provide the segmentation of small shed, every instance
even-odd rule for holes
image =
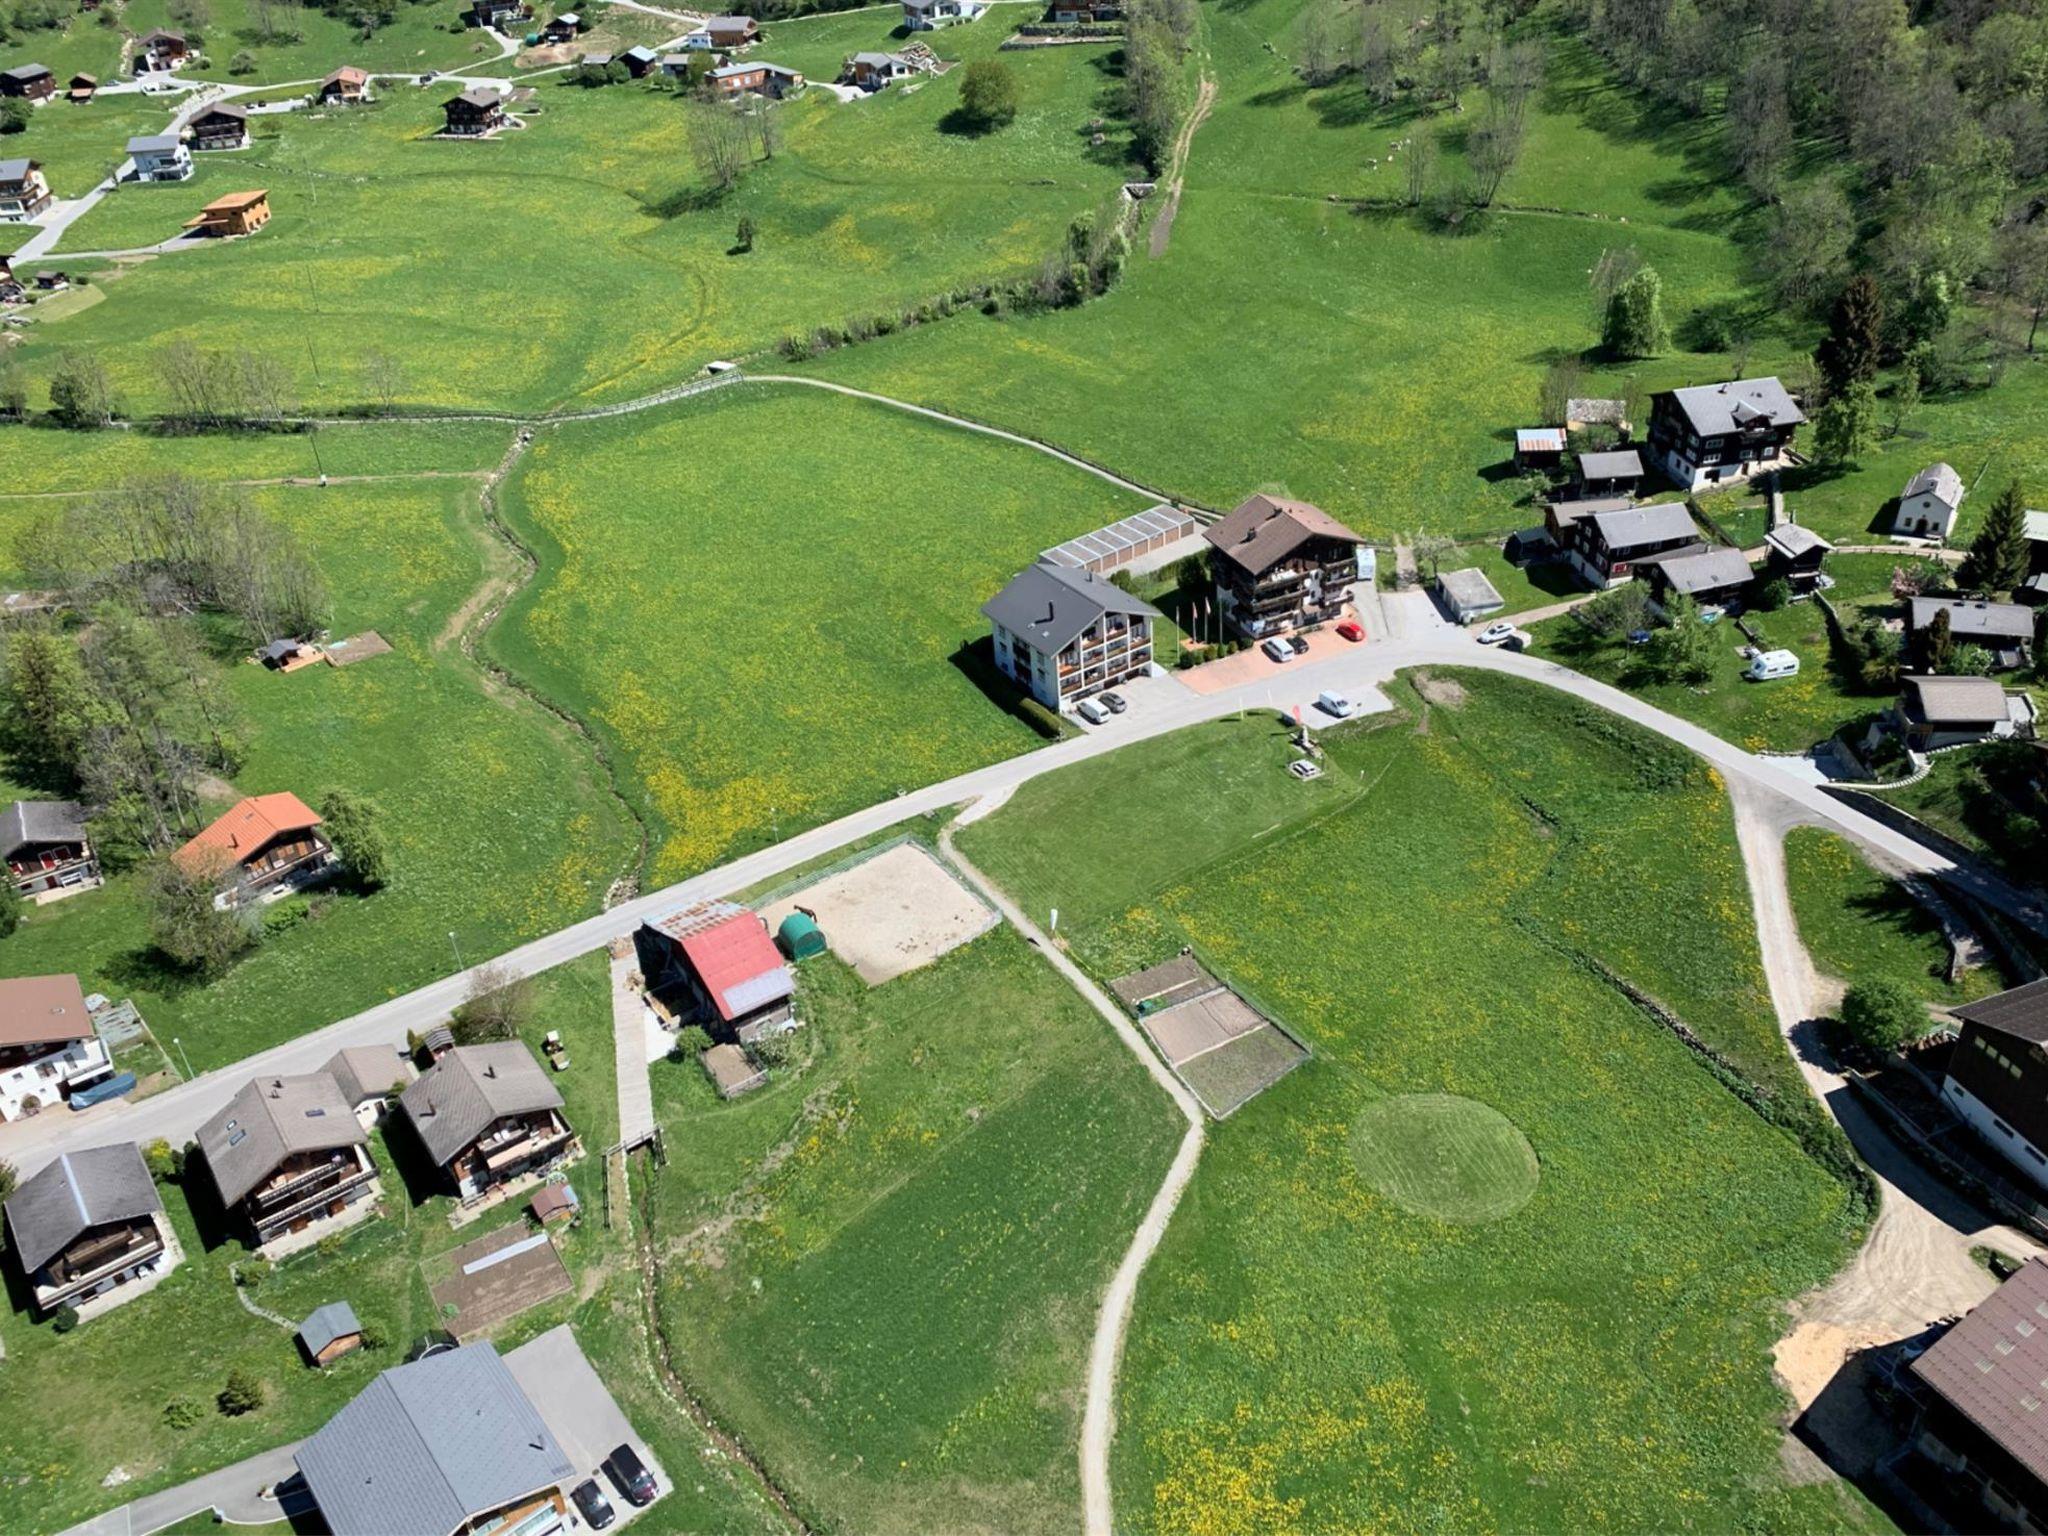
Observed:
[[[700,1054],[700,1063],[724,1099],[733,1099],[766,1083],[766,1075],[738,1045],[727,1042],[716,1045]]]
[[[298,1329],[296,1337],[310,1364],[324,1366],[363,1346],[363,1330],[350,1305],[344,1301],[324,1305],[315,1310]]]
[[[294,638],[272,640],[258,651],[258,658],[267,668],[280,669],[299,656],[303,648],[302,643]]]
[[[572,1222],[580,1212],[580,1199],[573,1187],[565,1182],[548,1183],[536,1191],[530,1203],[534,1215],[544,1227],[554,1227]]]
[[[1475,567],[1440,573],[1437,584],[1443,606],[1450,617],[1461,625],[1503,609],[1506,602],[1484,573]]]
[[[800,909],[789,914],[778,927],[777,942],[791,961],[799,961],[826,952],[828,947],[825,935],[813,915]]]

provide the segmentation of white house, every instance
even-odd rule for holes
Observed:
[[[1891,530],[1898,535],[1945,539],[1951,536],[1959,507],[1966,494],[1959,473],[1946,462],[1937,462],[1914,475],[1902,492]]]
[[[1159,611],[1096,573],[1039,562],[1027,567],[981,609],[990,622],[996,667],[1049,708],[1065,711],[1081,699],[1150,673],[1153,663],[1151,622]]]
[[[0,980],[0,1119],[12,1121],[59,1106],[70,1092],[114,1075],[111,1057],[94,1029],[76,975],[63,974]]]
[[[135,165],[134,180],[141,182],[168,182],[181,181],[193,175],[193,163],[189,149],[180,137],[174,134],[132,137],[127,144],[127,153]]]
[[[904,23],[909,30],[930,30],[956,23],[971,22],[979,18],[986,9],[986,0],[902,0]]]

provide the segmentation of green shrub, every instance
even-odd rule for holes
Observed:
[[[164,1405],[161,1416],[166,1426],[174,1430],[182,1430],[190,1427],[199,1421],[202,1411],[199,1404],[189,1396],[181,1395],[172,1399]]]
[[[679,1030],[677,1037],[677,1048],[687,1056],[693,1057],[710,1048],[713,1042],[707,1031],[699,1025],[688,1025]]]
[[[246,1288],[253,1288],[268,1278],[272,1270],[271,1261],[258,1257],[249,1259],[238,1264],[234,1271],[237,1284]]]
[[[52,1331],[58,1334],[66,1334],[77,1328],[80,1322],[80,1317],[75,1307],[66,1304],[58,1310],[52,1320]]]
[[[1841,1007],[1841,1020],[1859,1042],[1877,1051],[1895,1051],[1926,1033],[1930,1022],[1924,1003],[1904,983],[1888,978],[1879,978],[1850,985]]]
[[[1042,736],[1049,740],[1057,740],[1066,734],[1066,727],[1060,716],[1034,697],[1026,695],[1019,701],[1019,712],[1022,718]]]
[[[259,1409],[267,1400],[267,1389],[262,1380],[243,1369],[237,1368],[229,1372],[223,1387],[216,1397],[216,1405],[223,1416],[238,1417]]]

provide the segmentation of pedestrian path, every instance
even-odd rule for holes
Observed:
[[[652,1139],[655,1129],[643,1012],[645,1005],[631,979],[637,972],[637,961],[630,940],[614,944],[610,965],[615,1041],[615,1065],[619,1118],[619,1145],[627,1150]]]

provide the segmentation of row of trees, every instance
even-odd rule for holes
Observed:
[[[1186,59],[1199,26],[1196,0],[1130,0],[1126,7],[1126,35],[1122,55],[1121,109],[1132,130],[1134,151],[1155,172],[1165,169],[1188,108]]]

